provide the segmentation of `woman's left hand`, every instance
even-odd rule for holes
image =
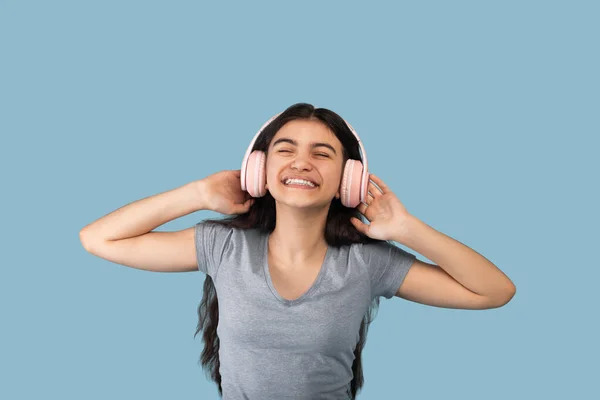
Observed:
[[[370,181],[368,185],[368,193],[366,201],[366,205],[361,202],[356,208],[360,213],[366,217],[370,224],[366,224],[356,218],[352,217],[351,221],[356,228],[362,233],[374,239],[385,240],[396,240],[406,234],[408,222],[410,215],[404,206],[396,196],[387,186],[382,180],[373,174],[370,174]],[[372,183],[375,182],[381,191]]]

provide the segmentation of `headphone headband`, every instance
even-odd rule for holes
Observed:
[[[240,176],[242,189],[246,191],[246,176],[245,172],[247,167],[247,163],[250,155],[252,151],[254,144],[266,126],[283,113],[281,112],[271,118],[261,126],[259,130],[254,136],[250,144],[247,149],[242,163]],[[365,188],[368,183],[368,165],[366,153],[361,140],[356,132],[352,126],[345,120],[344,121],[353,134],[357,140],[363,160],[362,161],[363,169],[361,183],[362,181],[361,189],[361,193],[367,193]]]

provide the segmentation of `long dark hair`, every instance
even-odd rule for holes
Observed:
[[[332,130],[343,146],[344,165],[348,158],[362,161],[357,140],[341,117],[328,109],[315,107],[306,103],[298,103],[289,107],[268,125],[264,129],[255,142],[252,150],[261,150],[266,153],[273,137],[287,122],[297,119],[321,121]],[[209,378],[217,383],[219,392],[222,397],[219,352],[219,338],[217,334],[219,311],[215,288],[211,277],[206,275],[203,288],[203,297],[198,308],[199,321],[194,337],[203,330],[204,349],[201,354],[200,361]],[[333,198],[327,217],[325,232],[325,239],[328,245],[336,247],[358,243],[379,242],[359,232],[350,221],[351,216],[364,220],[356,209],[345,207],[338,198]],[[265,232],[271,232],[275,229],[276,217],[275,201],[268,190],[264,197],[257,198],[247,213],[205,221],[242,229],[256,228]],[[354,351],[355,358],[352,366],[353,378],[351,385],[351,394],[353,400],[364,384],[361,355],[365,343],[369,325],[373,320],[379,305],[379,298],[374,298],[361,323],[359,340]]]

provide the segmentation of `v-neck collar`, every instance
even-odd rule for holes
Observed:
[[[331,251],[331,247],[328,244],[324,259],[319,272],[315,280],[309,289],[298,298],[291,300],[283,298],[275,288],[272,279],[269,269],[268,256],[268,240],[270,236],[270,232],[263,235],[262,252],[262,261],[265,279],[273,296],[280,302],[288,306],[296,305],[302,302],[313,294],[315,290],[319,287],[328,265]]]

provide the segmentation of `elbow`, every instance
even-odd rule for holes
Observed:
[[[503,306],[509,303],[515,295],[516,293],[516,286],[511,282],[508,288],[503,290],[501,294],[497,295],[492,303],[492,307],[490,308],[498,308]]]
[[[507,292],[507,298],[505,304],[512,300],[516,293],[516,287],[515,285],[511,283],[510,288]]]
[[[88,233],[86,233],[85,229],[84,229],[80,231],[79,236],[80,241],[82,245],[86,251],[93,254],[92,245],[93,242]]]
[[[87,252],[90,252],[89,243],[88,239],[86,239],[83,229],[79,234],[79,238],[82,245]]]

